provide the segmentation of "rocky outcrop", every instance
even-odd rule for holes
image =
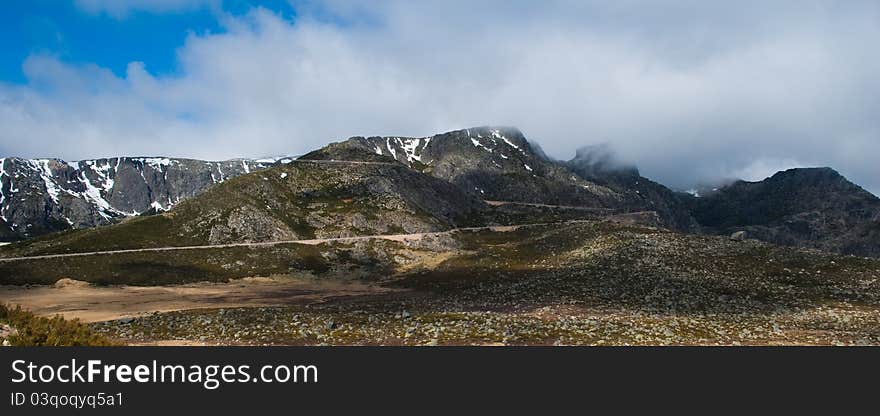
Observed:
[[[54,159],[34,159],[6,158],[0,159],[0,241],[12,241],[62,230],[92,227],[111,223],[118,219],[142,214],[166,211],[184,199],[197,195],[212,185],[242,174],[261,169],[276,163],[275,159],[213,162],[186,159],[121,157],[70,162]]]
[[[226,217],[225,224],[217,224],[210,229],[208,241],[209,244],[220,244],[238,241],[282,241],[299,239],[298,235],[283,222],[271,216],[264,215],[259,209],[250,205],[234,208]]]
[[[760,182],[738,181],[701,197],[681,196],[690,207],[692,214],[707,232],[722,234],[745,231],[749,237],[777,244],[813,248],[840,253],[867,256],[880,256],[880,199],[849,181],[831,168],[788,169]]]

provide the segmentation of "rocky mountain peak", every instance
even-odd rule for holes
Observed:
[[[850,192],[857,194],[869,194],[866,190],[851,182],[838,172],[830,167],[817,167],[815,168],[796,168],[776,173],[765,181],[768,186],[780,186],[804,188],[820,188],[826,191],[833,190],[837,191]]]
[[[519,160],[522,156],[535,157],[531,147],[522,132],[512,127],[499,127],[483,126],[447,132],[427,137],[377,136],[365,138],[361,137],[355,137],[348,140],[350,144],[358,145],[369,149],[378,155],[389,157],[409,166],[415,166],[428,165],[450,154],[467,154],[473,157],[481,156],[480,152],[494,154],[499,164],[513,156]]]
[[[809,177],[819,179],[834,179],[845,178],[838,172],[830,167],[807,167],[805,168],[793,168],[778,172],[771,177],[771,179],[780,179],[794,177]]]
[[[363,160],[366,156],[397,161],[415,170],[457,185],[466,192],[472,193],[486,200],[594,206],[608,205],[614,197],[610,190],[585,180],[564,166],[536,153],[521,131],[511,127],[483,126],[447,132],[423,138],[395,136],[377,137],[354,137],[342,142],[332,144],[302,157],[308,159]]]
[[[9,157],[0,160],[0,241],[11,241],[74,228],[87,228],[111,223],[120,218],[134,216],[144,213],[166,211],[184,199],[197,195],[212,185],[236,176],[273,165],[275,161],[235,160],[216,162],[160,157],[116,157],[68,162],[58,159],[26,159]]]
[[[746,229],[755,238],[780,244],[812,247],[830,251],[875,256],[880,253],[880,199],[851,182],[832,168],[798,168],[780,172],[760,182],[737,181],[703,197],[690,200],[691,210],[697,221],[709,232],[727,233]]]

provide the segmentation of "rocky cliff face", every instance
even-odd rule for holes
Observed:
[[[271,166],[276,160],[241,160],[213,162],[186,159],[121,157],[116,158],[89,160],[68,163],[58,159],[34,159],[6,158],[0,159],[0,241],[11,241],[74,228],[86,228],[110,223],[120,218],[133,216],[148,212],[166,211],[182,200],[201,193],[210,186],[241,174]]]
[[[828,251],[867,256],[880,256],[880,199],[851,182],[829,167],[785,170],[761,182],[749,182],[739,181],[701,197],[681,197],[688,203],[695,218],[708,232],[725,233],[744,231],[751,237],[778,244],[815,248]]]

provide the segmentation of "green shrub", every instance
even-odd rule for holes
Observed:
[[[108,346],[114,344],[104,337],[92,331],[89,327],[78,320],[67,320],[58,315],[50,318],[36,316],[31,312],[21,309],[20,305],[13,308],[0,304],[0,322],[6,323],[16,329],[17,333],[9,337],[9,342],[15,346]]]

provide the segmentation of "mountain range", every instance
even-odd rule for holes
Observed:
[[[681,199],[706,233],[721,234],[745,231],[753,238],[781,245],[805,247],[840,253],[875,257],[880,256],[880,199],[851,182],[831,168],[787,169],[759,182],[738,181],[698,197],[682,194]]]
[[[425,137],[353,137],[292,159],[235,160],[218,162],[165,158],[111,158],[68,163],[53,159],[0,158],[0,240],[13,241],[39,237],[77,252],[78,248],[106,249],[270,241],[402,233],[408,234],[501,223],[512,215],[537,221],[562,212],[569,218],[626,215],[658,227],[684,233],[729,234],[744,230],[749,237],[775,243],[864,256],[880,256],[880,200],[829,168],[797,169],[781,172],[761,182],[738,181],[698,197],[675,191],[642,176],[636,168],[611,162],[602,146],[580,149],[571,161],[552,160],[530,143],[518,129],[506,127],[477,127]],[[92,231],[55,234],[49,233],[95,227]]]
[[[285,159],[239,160],[216,162],[158,157],[119,157],[81,161],[68,163],[57,159],[0,158],[0,240],[13,241],[64,230],[86,228],[109,224],[124,218],[160,211],[166,211],[184,199],[200,194],[210,186],[236,176],[266,167]]]

